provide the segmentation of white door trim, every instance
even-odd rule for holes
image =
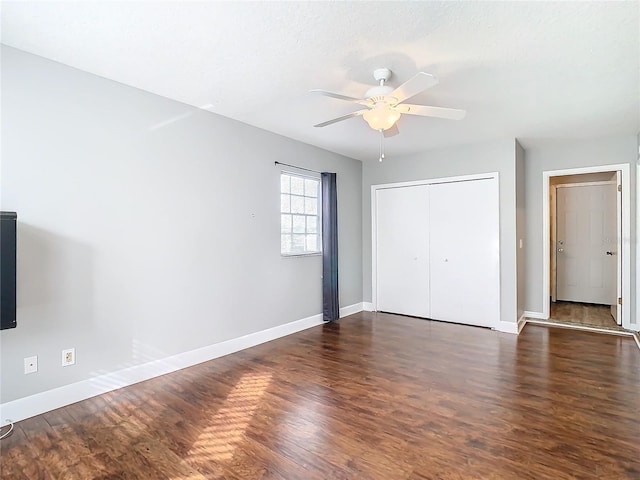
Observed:
[[[490,173],[428,179],[375,185],[371,185],[371,227],[372,249],[372,311],[377,311],[377,226],[376,195],[377,190],[383,189],[422,185],[427,185],[441,183],[447,183],[478,180],[481,179],[495,179],[499,181],[499,172],[488,172]]]
[[[638,194],[638,190],[640,187],[640,143],[638,146],[638,154],[636,166],[636,251],[636,281],[635,285],[636,297],[635,299],[636,303],[636,311],[635,322],[630,329],[640,331],[640,295],[638,295],[638,290],[640,290],[640,194]],[[640,342],[637,337],[635,337],[639,347],[640,347]],[[640,141],[640,133],[638,137]]]
[[[543,171],[542,211],[543,215],[543,263],[542,296],[543,318],[548,319],[550,315],[550,209],[549,184],[550,177],[559,176],[612,171],[619,171],[621,174],[622,196],[622,238],[618,240],[621,244],[622,262],[621,288],[623,301],[622,308],[622,326],[627,329],[631,328],[630,306],[631,302],[631,291],[630,226],[631,226],[629,180],[630,171],[629,164],[615,164],[571,169]]]
[[[622,252],[622,227],[623,193],[618,190],[616,193],[616,213],[617,217],[616,224],[617,222],[616,229],[618,236],[616,243],[616,252]],[[622,274],[622,256],[617,254],[616,261],[616,273],[618,281],[617,288],[617,297],[622,297],[623,295],[622,287],[624,283],[621,276]],[[618,325],[622,325],[621,321],[622,315],[623,317],[622,305],[617,303],[611,306],[611,310],[615,310],[615,320]],[[616,185],[622,185],[622,175],[621,171],[616,171]],[[631,325],[631,315],[628,316],[628,329]]]

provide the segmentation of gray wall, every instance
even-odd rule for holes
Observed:
[[[499,172],[500,188],[501,293],[501,321],[515,322],[517,309],[516,248],[516,189],[515,144],[514,140],[502,140],[492,142],[430,151],[417,155],[395,158],[390,151],[383,163],[375,162],[365,163],[363,167],[363,187],[362,191],[363,219],[363,290],[365,302],[372,302],[371,227],[371,186],[380,184],[494,172]]]
[[[516,189],[516,240],[517,286],[517,315],[518,320],[524,314],[526,302],[526,251],[527,247],[526,236],[526,190],[525,167],[525,152],[521,145],[516,140],[515,145],[515,167],[516,171],[515,175]]]
[[[631,262],[632,322],[634,316],[636,296],[635,239],[636,230],[635,221],[636,189],[635,180],[636,176],[637,140],[635,135],[587,140],[538,141],[535,146],[527,148],[525,161],[527,218],[526,227],[528,242],[526,267],[527,271],[526,311],[542,312],[543,244],[543,226],[542,201],[543,172],[547,171],[614,164],[630,164],[630,173],[629,184],[631,200]]]
[[[356,161],[9,48],[2,48],[2,136],[1,195],[2,209],[18,211],[18,328],[1,332],[2,403],[7,401],[262,330],[321,313],[321,257],[281,258],[279,247],[279,169],[273,165],[275,160],[338,173],[340,301],[342,306],[362,302],[361,162]],[[76,347],[77,366],[61,368],[61,349]],[[39,355],[39,373],[23,375],[23,357]]]

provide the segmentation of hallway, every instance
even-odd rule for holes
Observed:
[[[624,331],[621,326],[617,325],[610,313],[610,306],[606,305],[602,305],[561,301],[551,302],[550,311],[550,321],[554,321],[567,324],[594,327],[616,331]]]

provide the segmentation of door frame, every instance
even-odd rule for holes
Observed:
[[[438,178],[383,184],[371,185],[371,227],[372,249],[372,270],[371,274],[372,284],[372,311],[377,311],[377,207],[376,195],[378,190],[423,185],[471,181],[485,179],[495,179],[498,184],[496,191],[496,195],[498,195],[498,206],[500,205],[499,194],[500,189],[498,172],[490,172],[490,173]],[[498,298],[499,306],[498,312],[501,312],[501,287],[500,285]],[[501,258],[502,254],[500,251],[500,269],[502,265]],[[500,318],[493,328],[497,328]]]
[[[621,259],[621,272],[617,271],[618,292],[621,292],[622,302],[621,314],[622,320],[622,328],[631,329],[631,261],[630,234],[631,222],[629,182],[630,169],[628,164],[614,164],[570,169],[543,171],[542,211],[543,219],[543,264],[542,293],[543,319],[550,319],[550,299],[551,295],[550,284],[550,245],[551,241],[550,222],[551,213],[550,190],[550,177],[614,171],[620,172],[622,189],[622,212],[616,212],[622,221],[621,237],[617,240],[621,248],[617,251]]]

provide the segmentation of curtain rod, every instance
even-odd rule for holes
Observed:
[[[294,168],[311,172],[320,174],[324,172],[314,171],[316,170],[314,170],[296,166],[295,165],[287,164],[282,162],[274,161],[275,165],[281,165],[288,166]]]

